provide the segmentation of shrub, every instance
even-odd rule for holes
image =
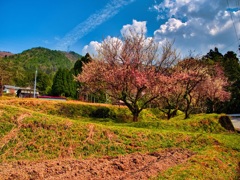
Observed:
[[[110,113],[109,115],[110,109],[107,107],[100,107],[96,109],[96,110],[91,113],[91,117],[98,118],[110,118]]]

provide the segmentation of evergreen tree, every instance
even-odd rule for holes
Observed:
[[[212,49],[206,54],[208,55],[206,55],[202,58],[208,61],[208,62],[212,60],[214,62],[222,62],[223,60],[223,55],[217,50],[219,49],[215,47],[213,51]]]
[[[231,93],[232,94],[231,99],[228,103],[225,103],[224,111],[228,113],[239,113],[240,111],[239,106],[240,108],[240,67],[239,60],[234,52],[230,51],[224,55],[224,58],[222,64],[224,68],[226,75],[232,83],[229,89],[229,90]]]
[[[67,74],[67,79],[66,77],[68,84],[68,93],[69,97],[76,98],[77,92],[77,85],[75,79],[74,81],[74,76],[72,71],[69,71]]]
[[[62,69],[60,68],[56,73],[54,77],[52,88],[52,94],[58,96],[63,96],[67,97],[76,98],[76,83],[74,82],[74,78],[72,74],[72,71],[68,71],[67,69]]]
[[[37,88],[40,93],[41,94],[45,94],[45,95],[50,93],[51,89],[52,83],[51,77],[50,77],[45,73],[41,71],[39,71],[37,75]]]
[[[73,67],[74,71],[74,75],[76,76],[82,72],[82,68],[84,64],[91,62],[92,60],[91,56],[90,56],[88,52],[85,56],[80,59],[78,59],[74,65],[74,69]]]
[[[80,60],[79,58],[74,65],[73,72],[74,76],[79,76],[77,75],[81,74],[83,66],[83,65],[88,63],[92,61],[92,59],[90,55],[89,54],[88,52],[83,58],[82,56]],[[78,98],[80,97],[81,89],[80,91],[81,87],[81,82],[77,81],[75,83],[75,87],[78,92],[77,97],[78,95],[77,99]]]
[[[63,70],[60,68],[56,73],[53,80],[52,90],[52,94],[58,96],[64,95],[61,93],[64,93],[64,89],[63,78]]]

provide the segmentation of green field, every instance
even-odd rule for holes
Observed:
[[[140,115],[139,122],[131,123],[131,113],[124,107],[99,104],[90,104],[71,101],[61,102],[30,99],[0,98],[0,163],[7,163],[24,160],[32,161],[65,158],[83,159],[96,157],[124,155],[136,152],[144,153],[149,152],[153,152],[169,148],[180,148],[187,149],[195,153],[188,159],[186,163],[180,164],[160,173],[156,179],[240,179],[240,134],[235,131],[229,131],[222,127],[218,121],[223,114],[202,114],[192,115],[190,119],[184,120],[184,116],[179,112],[175,118],[167,120],[164,115],[158,109],[146,109]]]

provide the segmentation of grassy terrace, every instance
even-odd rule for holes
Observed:
[[[192,115],[190,119],[184,120],[181,114],[170,120],[166,120],[161,112],[156,109],[148,109],[143,111],[140,116],[140,121],[135,123],[131,123],[131,113],[124,107],[99,104],[90,104],[71,101],[64,102],[29,99],[1,98],[0,103],[0,159],[1,163],[22,160],[36,161],[42,159],[72,158],[76,159],[93,157],[114,156],[129,154],[135,152],[152,152],[168,148],[186,148],[196,153],[184,163],[162,172],[156,179],[236,179],[240,178],[240,134],[236,132],[229,132],[220,125],[218,121],[221,115],[215,114],[204,114]]]

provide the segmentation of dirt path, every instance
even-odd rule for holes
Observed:
[[[17,179],[21,180],[25,179],[29,179],[60,180],[68,179],[75,180],[84,180],[88,179],[95,180],[123,180],[140,179],[142,180],[157,176],[160,172],[165,170],[178,164],[184,163],[190,157],[195,154],[185,149],[169,149],[163,151],[152,153],[145,154],[137,153],[116,157],[109,157],[80,160],[69,159],[67,160],[55,160],[32,162],[22,161],[11,163],[6,163],[0,164],[0,179]]]

